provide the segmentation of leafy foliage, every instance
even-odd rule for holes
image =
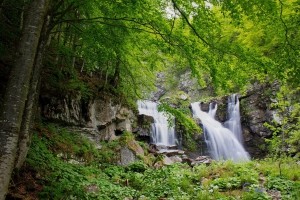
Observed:
[[[180,128],[184,130],[183,136],[189,145],[188,146],[189,149],[192,150],[196,150],[196,144],[194,139],[193,141],[193,136],[196,134],[202,134],[202,130],[192,117],[191,118],[190,113],[187,113],[184,106],[181,107],[176,109],[171,107],[170,105],[166,103],[163,103],[159,105],[158,110],[164,112],[171,118],[175,117],[177,122],[177,125],[181,126]]]
[[[66,158],[57,156],[58,152],[65,154],[75,154],[76,150],[75,146],[82,144],[82,138],[56,125],[52,124],[37,130],[39,131],[33,135],[33,143],[27,159],[26,166],[32,168],[38,173],[40,177],[37,181],[43,183],[43,191],[39,194],[42,199],[122,199],[126,198],[133,199],[155,199],[159,198],[178,199],[270,199],[269,190],[279,190],[283,199],[296,199],[299,189],[299,169],[294,160],[285,160],[282,164],[283,169],[293,169],[292,171],[288,170],[282,170],[282,176],[278,177],[279,169],[271,160],[257,161],[253,161],[245,163],[221,162],[214,162],[210,165],[199,165],[192,168],[185,164],[176,164],[156,169],[150,167],[146,165],[141,161],[133,163],[125,167],[109,163],[112,160],[100,158],[105,154],[108,149],[93,150],[93,147],[88,145],[88,150],[93,156],[91,161],[78,164],[73,164],[69,162],[70,158]],[[262,176],[267,182],[261,182]],[[86,147],[79,145],[79,152],[81,152],[81,147]],[[115,142],[111,142],[114,144],[109,146],[116,146]],[[131,137],[130,135],[125,138]]]
[[[53,27],[51,45],[53,49],[55,64],[58,69],[75,69],[82,74],[94,74],[102,79],[101,88],[116,93],[122,94],[128,102],[141,98],[154,87],[155,75],[157,71],[182,71],[190,67],[193,77],[197,77],[200,87],[205,87],[209,84],[213,84],[217,94],[221,94],[246,90],[250,80],[271,81],[275,79],[285,80],[289,79],[291,84],[295,85],[299,84],[299,63],[297,57],[299,53],[299,32],[297,28],[299,2],[295,0],[266,1],[262,4],[258,1],[245,2],[217,1],[208,2],[175,0],[159,1],[142,0],[138,2],[125,0],[113,2],[105,1],[77,1],[69,0],[62,3],[53,3],[52,7],[57,9],[52,14],[53,18],[51,26]]]
[[[195,133],[201,134],[202,132],[202,131],[192,118],[185,113],[178,109],[173,108],[167,104],[165,103],[163,103],[159,105],[159,111],[164,111],[162,112],[168,113],[174,116],[178,121],[185,129],[187,133],[188,134]]]
[[[272,124],[265,124],[269,129],[273,131],[273,135],[272,139],[268,139],[267,142],[269,143],[270,151],[274,157],[278,157],[286,155],[290,156],[290,155],[294,156],[299,157],[299,153],[300,151],[299,147],[300,133],[300,105],[298,101],[300,88],[291,88],[284,84],[280,89],[280,90],[277,94],[276,102],[272,104],[272,108],[276,110],[276,115],[277,121],[274,120]]]
[[[277,177],[269,176],[267,182],[267,188],[276,190],[281,191],[282,194],[284,199],[295,199],[299,197],[299,194],[300,184],[286,179],[282,177]]]

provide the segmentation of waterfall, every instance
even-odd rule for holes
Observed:
[[[151,116],[154,118],[154,122],[151,126],[151,143],[158,145],[165,146],[172,146],[176,145],[175,143],[176,139],[174,126],[175,122],[175,119],[171,119],[173,120],[169,126],[168,119],[164,114],[163,112],[158,112],[157,105],[158,107],[157,103],[143,100],[143,101],[140,100],[137,102],[138,106],[139,114],[148,115],[146,116]]]
[[[250,159],[249,155],[244,149],[242,145],[236,137],[232,131],[225,127],[219,122],[214,119],[217,108],[217,104],[210,104],[209,112],[207,113],[202,111],[200,107],[199,102],[191,103],[192,110],[193,112],[193,116],[199,118],[203,125],[204,138],[209,150],[210,155],[213,159],[218,160],[228,160],[230,159],[236,162],[239,161],[246,161]]]
[[[228,97],[228,105],[227,112],[228,118],[226,122],[224,124],[225,127],[232,131],[239,142],[243,144],[242,130],[241,128],[240,115],[239,100],[237,95],[235,94],[232,95]]]

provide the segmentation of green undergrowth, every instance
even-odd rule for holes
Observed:
[[[276,191],[280,193],[282,199],[296,200],[300,195],[300,169],[294,160],[285,159],[279,166],[277,161],[271,160],[254,161],[243,163],[234,163],[230,161],[222,162],[214,162],[210,165],[200,165],[193,168],[186,164],[176,164],[156,169],[141,159],[127,166],[117,165],[118,155],[121,145],[134,139],[133,135],[128,133],[119,140],[107,143],[102,143],[102,148],[98,151],[90,141],[57,125],[51,124],[38,128],[34,134],[30,151],[25,166],[33,170],[38,175],[37,182],[43,187],[39,195],[41,199],[99,199],[103,200],[116,199],[135,199],[139,200],[174,199],[182,200],[187,199],[204,199],[271,199],[271,191]],[[70,162],[72,159],[81,161],[77,163]]]

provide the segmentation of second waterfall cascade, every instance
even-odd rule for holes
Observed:
[[[242,145],[243,143],[242,130],[241,126],[240,117],[239,100],[237,95],[235,94],[234,94],[228,97],[228,105],[227,112],[228,118],[226,122],[225,121],[224,126],[233,132],[235,136]]]
[[[219,121],[215,120],[215,116],[217,109],[217,104],[211,103],[209,107],[209,112],[207,113],[201,110],[200,103],[198,102],[192,103],[191,105],[193,113],[193,116],[200,119],[203,125],[204,138],[208,148],[211,157],[216,160],[232,160],[236,162],[241,161],[248,161],[250,158],[249,154],[247,153],[242,145],[241,127],[240,123],[239,114],[238,101],[237,95],[229,98],[229,102],[228,109],[229,113],[228,114],[229,118],[227,122],[225,122],[225,128]],[[236,113],[230,113],[234,111]]]
[[[176,145],[176,137],[175,133],[174,124],[175,119],[174,119],[172,124],[169,125],[168,120],[168,118],[162,113],[164,112],[158,112],[157,103],[150,101],[142,100],[144,101],[140,100],[137,102],[138,106],[139,114],[148,115],[146,116],[151,116],[154,118],[154,122],[151,126],[151,143],[158,145],[165,146],[165,147],[172,146]]]

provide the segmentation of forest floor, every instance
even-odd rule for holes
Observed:
[[[24,199],[28,200],[41,199],[105,199],[139,200],[196,199],[250,199],[272,199],[277,200],[282,199],[297,200],[300,195],[300,168],[296,160],[290,158],[254,160],[242,163],[234,163],[230,161],[216,162],[209,164],[202,164],[193,167],[182,163],[154,168],[154,163],[159,162],[161,158],[147,153],[147,144],[141,144],[146,153],[143,158],[127,166],[117,165],[119,157],[118,152],[126,140],[121,136],[120,140],[102,143],[102,149],[98,150],[90,141],[79,134],[70,132],[65,128],[56,124],[46,124],[35,127],[32,144],[25,164],[22,169],[14,174],[7,199]]]

